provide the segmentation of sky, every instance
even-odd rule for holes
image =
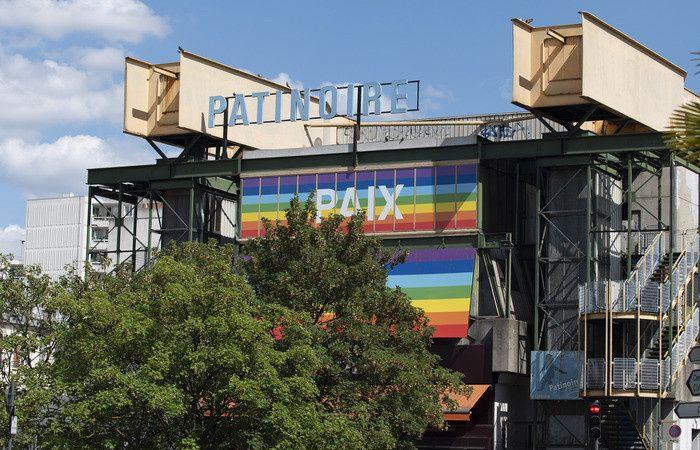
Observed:
[[[432,117],[514,111],[511,99],[512,51],[510,18],[533,19],[533,26],[581,22],[577,11],[591,12],[688,71],[686,86],[700,93],[700,75],[690,52],[700,50],[700,3],[696,0],[670,2],[648,1],[418,1],[364,1],[342,2],[282,1],[90,0],[0,0],[0,243],[0,252],[18,252],[24,235],[26,199],[59,195],[68,192],[85,195],[86,168],[152,163],[156,155],[145,141],[122,133],[124,56],[130,56],[153,63],[177,61],[179,48],[298,87],[317,87],[325,83],[363,82],[369,80],[421,79],[421,117]]]

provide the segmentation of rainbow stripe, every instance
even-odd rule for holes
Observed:
[[[390,270],[387,285],[392,288],[399,286],[411,299],[413,305],[424,310],[431,324],[435,329],[434,338],[460,338],[466,336],[467,331],[476,249],[468,247],[458,248],[426,249],[414,249],[409,251],[406,262],[398,265]]]
[[[366,210],[369,205],[368,193],[371,186],[375,186],[374,205],[374,220],[367,220],[363,226],[366,233],[389,234],[396,232],[459,230],[476,230],[477,189],[476,163],[462,163],[430,167],[404,168],[322,173],[303,175],[253,177],[243,179],[241,185],[241,238],[254,238],[262,235],[264,231],[261,222],[262,218],[285,221],[284,212],[294,194],[299,194],[300,200],[305,201],[311,192],[318,189],[334,189],[337,195],[337,202],[331,210],[323,211],[323,217],[339,212],[347,188],[355,188],[360,208]],[[379,190],[379,186],[384,186],[395,195],[395,202],[403,218],[396,217],[393,210],[381,221],[379,217],[386,204],[386,200]],[[396,185],[404,186],[396,196]]]

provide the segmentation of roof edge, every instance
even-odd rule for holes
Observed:
[[[639,42],[630,36],[619,30],[601,19],[590,13],[585,11],[579,11],[579,13],[582,17],[590,20],[603,27],[634,47],[663,64],[669,68],[683,76],[684,78],[687,76],[687,72],[683,69],[649,48]]]

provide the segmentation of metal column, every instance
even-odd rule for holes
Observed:
[[[188,230],[188,241],[192,242],[193,238],[193,234],[194,214],[195,192],[194,187],[190,187],[189,192],[189,207]]]
[[[538,351],[540,347],[539,336],[539,325],[540,279],[540,244],[541,234],[540,225],[541,187],[540,180],[541,172],[538,166],[536,171],[535,188],[535,209],[536,213],[535,228],[534,257],[534,287],[533,336],[533,350]]]
[[[152,226],[153,204],[153,194],[151,189],[149,188],[148,194],[149,200],[149,204],[148,209],[149,213],[148,220],[148,226],[147,243],[146,256],[145,267],[149,268],[151,263],[152,241]]]
[[[119,182],[118,199],[118,209],[116,217],[117,234],[116,249],[116,263],[117,267],[120,263],[121,243],[121,232],[123,217],[122,209],[123,205],[122,197],[123,195],[123,184]]]
[[[669,153],[669,216],[668,237],[669,241],[668,250],[668,268],[669,290],[669,304],[668,315],[669,317],[668,348],[671,352],[674,335],[674,325],[673,302],[675,296],[675,292],[673,280],[673,271],[675,251],[675,219],[676,209],[675,192],[676,188],[675,175],[675,162],[673,153]],[[674,371],[672,356],[669,360],[669,375],[672,380]]]
[[[626,193],[627,201],[627,265],[627,270],[626,277],[629,277],[632,272],[632,232],[631,228],[632,216],[633,188],[633,183],[632,154],[627,154],[627,169],[626,173],[627,177],[627,189]]]
[[[85,262],[87,265],[90,261],[90,257],[91,237],[92,209],[91,207],[93,195],[93,186],[88,186],[87,211],[87,224],[86,241]],[[85,270],[85,266],[84,264],[83,270]]]
[[[133,208],[133,225],[132,230],[133,228],[132,243],[132,270],[135,272],[137,268],[136,266],[137,244],[138,239],[137,238],[138,209],[138,199]]]

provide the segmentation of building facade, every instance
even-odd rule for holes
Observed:
[[[366,211],[365,232],[381,237],[385,247],[408,250],[408,261],[389,272],[388,285],[401,286],[417,307],[423,308],[435,329],[433,348],[445,366],[461,373],[474,394],[459,400],[459,411],[444,411],[449,430],[429,430],[418,445],[424,449],[515,448],[590,448],[596,439],[589,433],[587,405],[599,400],[603,417],[600,444],[603,448],[692,448],[700,433],[696,420],[677,419],[673,407],[691,397],[684,384],[692,365],[686,358],[700,331],[697,282],[700,169],[670,152],[661,136],[672,110],[697,96],[683,87],[686,72],[592,15],[581,12],[581,24],[539,27],[513,20],[513,102],[527,112],[380,123],[362,123],[363,107],[329,118],[296,118],[298,105],[324,110],[320,95],[304,93],[181,50],[177,63],[153,64],[126,58],[124,131],[146,139],[161,157],[152,165],[88,170],[88,204],[116,202],[119,226],[99,226],[93,213],[83,226],[90,231],[90,252],[106,251],[118,261],[149,261],[153,250],[170,241],[216,240],[237,244],[262,235],[261,219],[284,221],[284,210],[292,196],[314,197],[320,217]],[[180,146],[183,150],[178,158],[166,158],[157,143]],[[681,440],[672,443],[667,428],[671,424],[681,425]],[[358,95],[378,95],[382,85],[374,90],[357,85]],[[135,212],[131,234],[125,232],[129,207]],[[249,123],[244,111],[258,111],[257,123]],[[96,247],[95,237],[107,243],[104,251]],[[274,116],[285,107],[291,117]]]
[[[24,245],[24,264],[28,266],[39,265],[44,273],[55,279],[67,273],[68,267],[83,276],[86,260],[94,270],[104,272],[111,271],[118,262],[125,262],[121,255],[128,253],[136,269],[142,267],[146,260],[146,250],[148,239],[148,213],[146,205],[140,205],[140,212],[132,205],[121,205],[118,201],[102,198],[94,198],[88,203],[88,196],[76,196],[69,194],[60,197],[31,199],[27,201],[26,212],[26,239]],[[150,245],[158,249],[158,241],[153,241]],[[127,240],[125,236],[130,236],[134,239]],[[155,208],[152,215],[158,215]]]

